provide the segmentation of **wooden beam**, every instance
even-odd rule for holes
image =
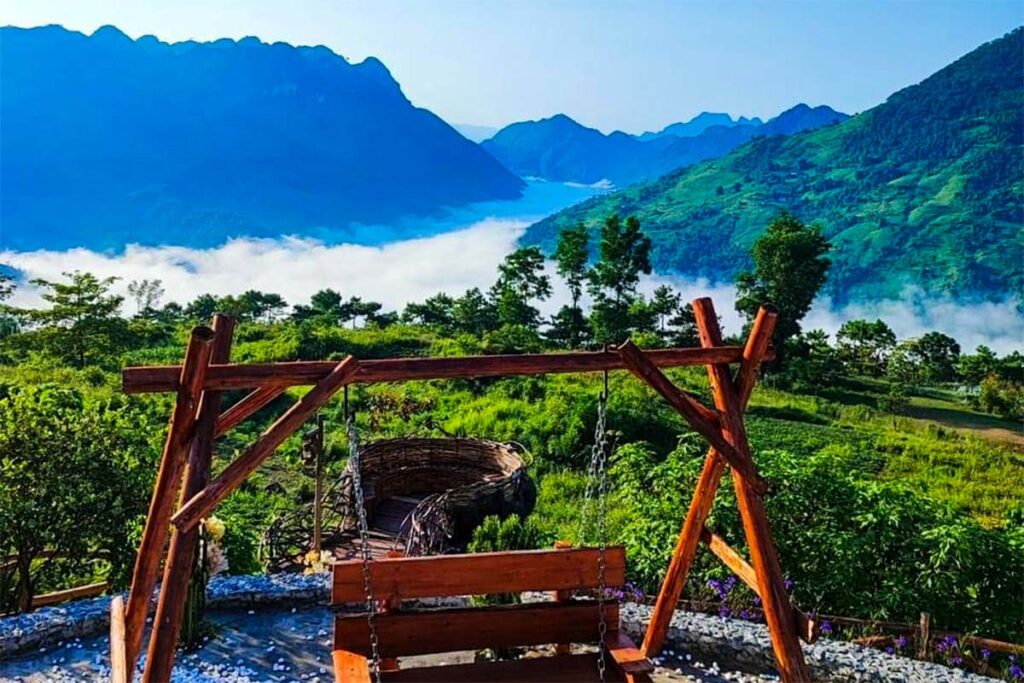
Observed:
[[[624,369],[621,360],[615,352],[598,351],[565,353],[383,359],[362,361],[359,370],[351,379],[351,383],[364,383],[585,372]],[[300,361],[275,363],[216,365],[210,368],[204,389],[239,389],[278,385],[290,386],[316,384],[332,372],[337,363],[331,361]],[[724,346],[712,349],[692,348],[651,350],[647,352],[649,359],[659,367],[695,366],[710,363],[736,363],[742,360],[742,348]],[[129,394],[176,391],[180,370],[177,366],[126,367],[122,372],[122,390]]]
[[[152,594],[160,568],[160,562],[167,539],[171,514],[180,485],[195,422],[197,406],[212,348],[213,331],[205,327],[196,327],[192,332],[181,371],[176,399],[135,565],[125,613],[126,647],[126,670],[132,675],[139,654]]]
[[[367,657],[336,648],[332,654],[334,666],[335,680],[339,683],[372,683],[369,670],[370,665]]]
[[[92,597],[100,595],[107,591],[109,584],[104,581],[40,595],[32,596],[32,609],[40,607],[57,604],[67,601],[88,597]]]
[[[378,614],[374,619],[381,657],[397,657],[457,651],[545,644],[563,642],[594,642],[598,640],[599,606],[595,600],[564,605],[553,603],[536,603],[478,608],[455,608]],[[366,656],[371,654],[368,621],[365,614],[338,616],[335,622],[335,648]],[[619,607],[617,603],[606,603],[604,609],[608,623],[618,623]]]
[[[627,368],[636,376],[650,386],[686,419],[693,429],[705,437],[736,471],[749,481],[755,490],[762,492],[767,489],[767,484],[760,478],[749,459],[742,458],[735,448],[725,438],[718,415],[706,408],[695,399],[676,387],[652,361],[630,340],[618,347],[619,354]]]
[[[473,683],[511,681],[519,683],[579,683],[583,681],[600,681],[595,653],[586,653],[575,655],[547,656],[524,659],[489,661],[480,661],[464,664],[407,668],[396,672],[382,672],[382,683]],[[339,683],[348,683],[349,679],[338,678]],[[359,683],[363,679],[353,678],[353,683]]]
[[[122,595],[115,595],[111,601],[110,650],[111,683],[129,683],[130,678],[126,658],[126,641],[124,601]]]
[[[170,680],[186,602],[199,541],[197,528],[186,531],[173,530],[151,634],[143,679],[144,683],[157,683]],[[211,465],[216,424],[220,409],[220,391],[204,391],[200,400],[194,437],[178,505],[200,492],[207,482]],[[225,363],[229,361],[234,322],[230,317],[216,315],[213,321],[214,338],[212,343],[211,363]]]
[[[638,683],[649,680],[648,674],[654,671],[654,666],[646,656],[637,648],[628,635],[620,630],[612,630],[605,634],[604,643],[614,666],[621,673],[628,683]]]
[[[275,452],[277,448],[332,397],[352,376],[358,369],[359,363],[354,357],[349,356],[335,366],[333,371],[300,399],[264,432],[262,436],[246,452],[233,462],[216,478],[180,508],[171,521],[180,529],[192,529],[268,458]]]
[[[561,549],[481,553],[376,559],[370,564],[371,580],[375,593],[381,596],[394,596],[404,600],[419,598],[595,588],[600,585],[599,562],[600,550],[595,548],[566,548]],[[338,604],[365,601],[366,595],[362,561],[350,560],[333,564],[332,604]],[[605,585],[616,586],[625,582],[625,552],[622,546],[611,546],[605,550]]]
[[[701,535],[701,539],[708,547],[711,552],[717,557],[749,588],[758,596],[758,586],[755,572],[748,562],[723,539],[705,528]],[[812,644],[818,639],[820,633],[820,626],[817,621],[808,617],[794,605],[792,609],[792,617],[799,636],[805,643]]]
[[[792,607],[783,582],[783,576],[772,538],[762,499],[742,474],[733,466],[733,480],[738,505],[765,615],[780,676],[784,682],[810,681],[810,677],[792,618]],[[708,370],[716,406],[723,422],[723,433],[726,440],[752,468],[753,463],[742,417],[743,409],[727,365],[710,364]],[[710,299],[704,298],[693,301],[693,308],[702,344],[708,347],[720,345],[722,341],[716,314]]]
[[[655,604],[642,647],[644,654],[649,657],[655,656],[660,650],[667,635],[670,623],[685,584],[699,544],[701,532],[705,526],[727,464],[713,446],[708,452],[672,557]],[[743,361],[737,373],[736,385],[742,407],[746,407],[756,382],[758,370],[766,355],[778,315],[773,309],[761,308],[756,317],[743,352]]]
[[[215,432],[217,438],[221,437],[234,427],[270,403],[279,396],[284,393],[287,387],[279,385],[270,385],[257,388],[222,413],[217,420]]]

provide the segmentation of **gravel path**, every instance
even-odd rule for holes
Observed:
[[[276,609],[211,612],[210,616],[221,630],[197,651],[179,656],[174,681],[178,683],[232,682],[237,683],[273,682],[326,683],[333,680],[331,660],[331,613],[327,608],[316,607],[304,609]],[[0,680],[4,683],[45,683],[96,682],[109,680],[108,638],[101,636],[62,642],[57,646],[0,662]],[[697,681],[711,683],[777,680],[775,676],[722,671],[712,662],[701,662],[682,653],[666,652],[655,677],[658,683],[691,683]],[[472,661],[472,653],[456,653],[446,655],[410,658],[402,662],[408,666]]]

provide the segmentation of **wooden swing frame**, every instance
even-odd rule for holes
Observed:
[[[347,384],[585,372],[626,369],[654,389],[711,445],[648,626],[641,652],[653,658],[663,646],[680,595],[701,542],[761,598],[779,673],[784,681],[810,681],[799,639],[812,643],[819,632],[816,624],[791,604],[761,498],[767,488],[752,459],[742,418],[763,361],[772,359],[769,347],[777,315],[771,308],[760,309],[744,347],[725,346],[711,300],[703,297],[692,302],[702,347],[642,351],[630,341],[606,351],[433,358],[405,358],[359,361],[350,355],[341,361],[229,364],[234,325],[231,318],[216,314],[211,328],[197,327],[191,333],[182,366],[134,367],[123,369],[122,386],[126,393],[176,392],[176,398],[126,602],[116,596],[111,605],[111,666],[113,683],[127,683],[134,678],[152,598],[164,562],[143,677],[146,683],[170,680],[201,521],[341,389]],[[216,477],[209,477],[214,440],[296,385],[314,385]],[[705,526],[726,467],[731,473],[750,558],[749,562]],[[674,385],[661,368],[706,365],[716,406],[711,409]],[[223,390],[248,388],[251,392],[226,410],[220,409]],[[735,374],[728,367],[738,362]]]

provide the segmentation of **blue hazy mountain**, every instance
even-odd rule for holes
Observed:
[[[811,108],[805,104],[799,104],[762,124],[759,120],[734,121],[726,115],[730,125],[711,125],[696,135],[683,137],[673,134],[658,134],[643,140],[619,131],[608,134],[586,127],[563,114],[540,120],[514,123],[502,129],[492,138],[482,143],[482,147],[518,175],[563,182],[595,183],[606,180],[619,187],[641,181],[654,179],[670,171],[702,161],[719,157],[757,136],[787,135],[824,126],[846,119],[847,115],[825,106]]]
[[[648,131],[636,136],[640,140],[647,140],[668,135],[673,135],[677,137],[693,137],[699,135],[709,128],[716,126],[732,127],[739,125],[760,125],[764,122],[758,117],[749,118],[741,116],[734,120],[728,113],[703,112],[688,121],[672,123],[661,130],[656,132]]]
[[[103,27],[90,36],[53,26],[30,29],[0,28],[0,103],[3,193],[0,215],[2,248],[118,247],[128,242],[209,246],[235,235],[270,236],[359,222],[379,223],[412,214],[429,215],[449,206],[520,197],[524,182],[430,111],[412,106],[385,66],[373,57],[354,65],[325,47],[296,47],[283,43],[266,44],[255,38],[167,44],[149,35],[134,41],[114,27]]]
[[[453,123],[452,126],[465,137],[470,140],[478,143],[491,137],[497,133],[499,129],[497,127],[471,124],[467,124]]]

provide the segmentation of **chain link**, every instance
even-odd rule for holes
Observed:
[[[375,620],[377,613],[377,603],[374,597],[371,570],[371,552],[369,540],[369,528],[361,479],[360,447],[354,417],[349,415],[347,426],[349,443],[349,463],[352,474],[351,480],[355,495],[362,562],[362,571],[366,596],[367,617],[372,655],[371,670],[375,683],[381,683],[381,658],[379,652],[379,644]]]
[[[599,553],[598,562],[598,591],[597,596],[599,616],[598,634],[598,671],[601,682],[605,681],[606,671],[606,647],[604,642],[607,631],[607,623],[605,603],[607,589],[606,584],[606,554],[607,546],[606,505],[607,483],[606,468],[608,452],[608,443],[606,427],[607,391],[601,395],[598,405],[598,412],[592,449],[577,539],[580,546],[584,543],[594,497],[596,491],[596,510],[594,514]]]

